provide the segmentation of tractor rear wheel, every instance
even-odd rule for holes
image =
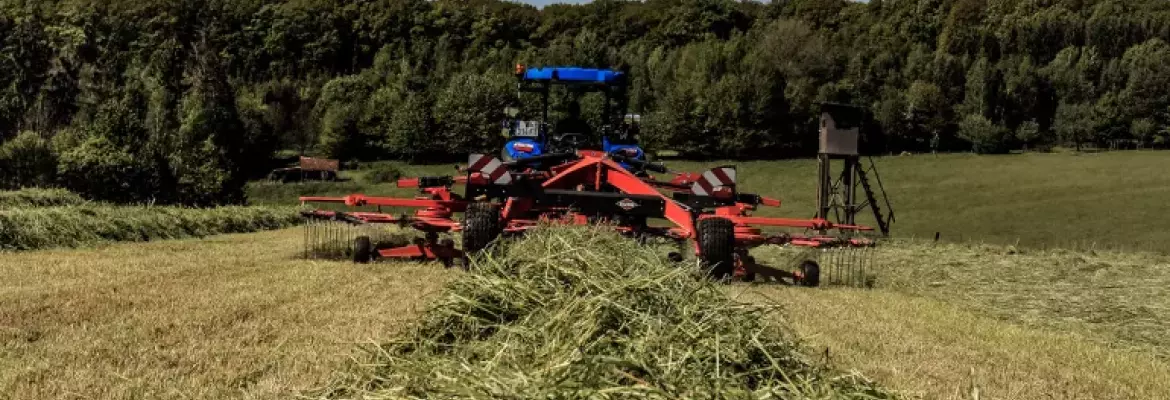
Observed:
[[[709,269],[712,277],[722,280],[728,278],[733,275],[735,268],[735,247],[734,224],[731,220],[724,218],[707,218],[699,221],[697,227],[699,249],[702,268]]]
[[[800,265],[800,270],[802,277],[799,283],[801,286],[810,287],[815,287],[819,286],[820,280],[820,271],[819,266],[815,261],[807,260]]]
[[[370,262],[373,256],[373,247],[372,242],[369,236],[360,236],[355,239],[354,245],[353,262],[362,264]]]
[[[463,243],[463,251],[468,255],[482,251],[501,234],[503,229],[498,206],[488,203],[473,203],[468,205],[462,227]]]

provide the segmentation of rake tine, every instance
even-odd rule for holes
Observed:
[[[854,282],[855,272],[855,257],[856,255],[852,248],[844,248],[846,258],[845,265],[846,270],[848,275],[847,285],[853,286]]]
[[[861,265],[862,261],[865,256],[860,252],[864,249],[858,249],[854,248],[853,251],[853,277],[855,281],[853,285],[860,285],[862,280],[862,269]]]
[[[826,250],[826,254],[828,259],[828,268],[826,268],[829,272],[829,277],[828,284],[835,284],[838,278],[838,275],[836,270],[837,266],[836,259],[836,253],[831,248]]]
[[[831,284],[836,284],[839,279],[839,275],[837,270],[838,264],[836,260],[837,258],[837,254],[833,249],[829,248],[827,252],[829,263],[828,268],[826,268],[830,271],[829,282]]]
[[[858,250],[851,248],[846,249],[848,252],[849,264],[845,267],[849,269],[849,285],[854,285],[856,280],[856,276],[858,276]]]
[[[842,275],[842,261],[843,255],[839,250],[835,249],[833,251],[832,249],[834,262],[835,272],[835,277],[837,285],[843,284]]]
[[[862,249],[853,249],[853,279],[854,277],[856,287],[860,287],[861,283],[861,263],[863,258],[861,253]]]

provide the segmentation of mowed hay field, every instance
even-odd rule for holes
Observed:
[[[298,228],[258,233],[218,236],[212,238],[112,245],[88,249],[0,253],[0,353],[0,399],[87,398],[91,399],[288,398],[300,390],[323,386],[358,350],[356,343],[384,340],[403,327],[450,276],[443,268],[417,264],[358,266],[350,263],[299,260],[303,232]]]
[[[877,159],[879,170],[899,214],[894,235],[921,239],[889,243],[878,252],[877,286],[872,289],[809,289],[762,285],[732,285],[726,289],[739,300],[781,305],[785,312],[776,316],[804,338],[808,355],[843,369],[855,369],[885,386],[928,399],[1170,399],[1170,293],[1170,267],[1161,244],[1170,238],[1163,199],[1170,193],[1169,152],[1119,152],[1095,154],[1031,154],[1006,156],[922,155]],[[87,249],[0,253],[0,398],[282,398],[325,385],[361,351],[358,343],[394,339],[449,279],[460,274],[433,264],[396,263],[368,265],[300,260],[300,229],[185,240],[116,244]],[[785,207],[761,214],[807,217],[813,212],[815,163],[810,160],[740,163],[741,190],[782,198]],[[248,193],[256,204],[294,204],[297,195],[412,194],[391,184],[366,185],[361,179],[364,171],[353,171],[354,182],[281,185],[254,183]],[[407,175],[450,175],[450,166],[403,166]],[[696,170],[721,163],[669,162],[676,170]],[[935,233],[958,244],[921,242]],[[764,248],[757,255],[766,263],[772,255]]]
[[[938,244],[901,241],[885,245],[875,256],[876,287],[872,289],[826,288],[811,289],[739,284],[728,290],[744,301],[781,305],[783,316],[812,349],[838,368],[851,368],[891,386],[926,399],[972,399],[975,390],[985,399],[1170,399],[1170,291],[1170,257],[1153,254],[1109,252],[1025,251],[1009,246]],[[764,262],[777,262],[784,253],[765,248],[756,255]]]

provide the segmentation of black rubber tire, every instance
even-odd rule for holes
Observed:
[[[724,218],[708,218],[699,221],[697,225],[698,241],[700,254],[701,266],[710,271],[712,277],[721,280],[731,277],[735,269],[734,256],[735,245],[734,224],[731,220]]]
[[[801,286],[810,287],[817,287],[820,283],[820,271],[819,266],[815,261],[807,260],[800,265],[800,271],[803,277],[799,283]]]
[[[484,250],[502,233],[503,227],[500,218],[500,211],[497,205],[486,203],[474,203],[469,204],[464,216],[462,231],[464,253],[471,255]]]
[[[354,245],[353,262],[362,264],[369,263],[373,255],[373,245],[369,236],[360,236],[355,239]]]
[[[746,272],[743,278],[744,282],[755,282],[756,278],[756,274],[752,272]],[[754,265],[755,261],[754,257],[750,256],[746,256],[743,263],[750,265]]]

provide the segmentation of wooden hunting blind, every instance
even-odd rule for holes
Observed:
[[[818,208],[817,217],[846,225],[857,225],[856,215],[867,208],[872,210],[882,233],[888,235],[893,216],[887,199],[885,202],[889,215],[883,216],[874,187],[870,183],[867,172],[872,173],[877,177],[875,166],[871,160],[868,170],[861,165],[860,152],[861,127],[864,121],[864,109],[853,105],[834,103],[818,103],[821,113],[819,129],[818,170]],[[832,168],[833,160],[843,160],[842,171],[835,178]],[[864,201],[858,202],[857,191],[860,187],[866,196]],[[886,198],[884,189],[878,177],[876,189],[881,190],[882,198]]]
[[[860,128],[862,120],[862,112],[860,108],[853,106],[830,103],[821,103],[821,110],[819,140],[819,153],[840,156],[859,156]]]

